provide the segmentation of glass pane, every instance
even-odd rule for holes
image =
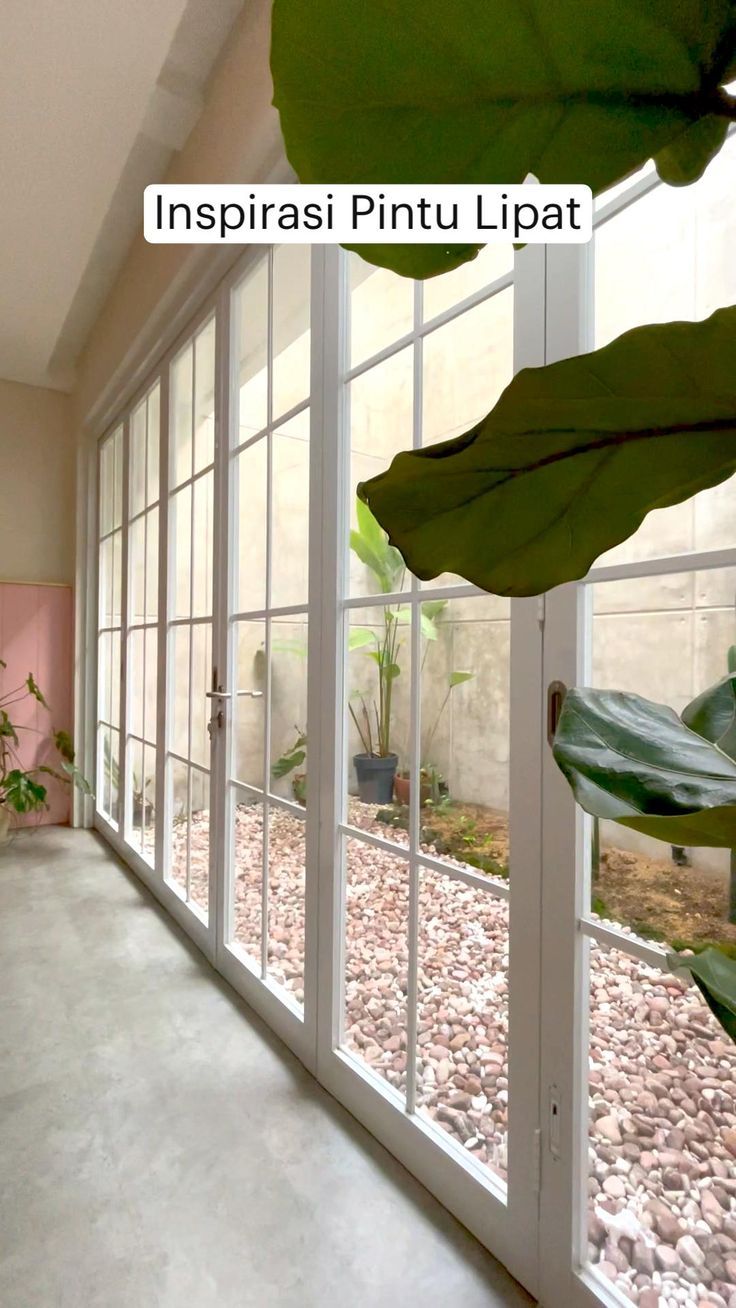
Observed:
[[[113,563],[114,537],[108,537],[101,542],[99,551],[98,602],[98,620],[100,626],[110,626],[113,622]]]
[[[145,517],[139,517],[130,525],[128,537],[129,572],[129,599],[128,603],[129,615],[129,623],[139,623],[145,620],[145,543],[146,521]]]
[[[273,417],[277,418],[308,397],[310,389],[310,285],[311,247],[306,245],[287,245],[273,248]]]
[[[147,443],[147,505],[151,505],[158,500],[159,490],[159,442],[160,420],[160,388],[158,383],[149,395],[147,403],[148,410]]]
[[[238,538],[236,600],[239,612],[262,611],[266,605],[267,460],[268,452],[267,438],[263,437],[237,455],[235,483],[237,499],[234,510]]]
[[[114,631],[111,635],[111,709],[110,725],[119,729],[120,723],[121,666],[121,631]]]
[[[427,445],[462,434],[489,412],[513,375],[513,288],[508,288],[425,337],[423,364],[423,444]]]
[[[100,470],[99,475],[99,535],[104,536],[112,529],[114,461],[114,447],[112,438],[100,446],[99,453]]]
[[[192,487],[187,486],[172,497],[170,504],[170,538],[173,544],[171,566],[173,601],[173,617],[188,617],[191,612],[191,505]]]
[[[155,852],[155,751],[135,740],[130,739],[127,746],[129,842],[145,856],[149,862],[153,865]]]
[[[732,180],[736,157],[736,139],[732,135],[697,184],[679,189],[661,185],[598,228],[595,237],[595,346],[601,346],[628,329],[644,323],[703,319],[719,308],[733,303],[736,296],[736,268],[731,251],[733,241]],[[702,492],[688,502],[652,512],[632,538],[600,557],[606,563],[653,557],[677,552],[727,547],[736,544],[736,482],[733,478],[718,487]]]
[[[508,856],[510,642],[510,600],[493,596],[476,596],[463,599],[426,601],[422,605],[420,681],[420,769],[421,838],[423,848],[453,864],[467,866],[494,879],[508,878]],[[411,796],[410,778],[400,767],[396,793],[406,806]]]
[[[346,839],[345,844],[345,983],[344,1046],[368,1065],[372,1072],[385,1080],[403,1096],[406,1079],[406,1022],[407,1000],[409,867],[407,861],[356,839]]]
[[[252,269],[234,291],[234,356],[236,360],[236,386],[239,392],[239,422],[235,439],[237,445],[265,428],[268,420],[268,375],[267,371],[268,343],[268,259],[264,256]]]
[[[262,934],[263,842],[263,804],[235,791],[233,803],[233,921],[231,942],[240,945],[259,970],[261,966]]]
[[[348,611],[346,680],[348,735],[347,764],[348,822],[402,845],[408,845],[408,820],[394,801],[396,775],[408,767],[410,706],[411,620],[409,605],[389,605]]]
[[[728,651],[736,641],[736,568],[721,568],[595,584],[592,588],[592,685],[627,691],[668,706],[680,713],[693,698],[728,673]],[[736,925],[730,921],[730,856],[727,850],[673,847],[610,822],[591,823],[592,863],[591,905],[598,915],[654,940],[706,944],[714,941],[736,945]],[[736,906],[736,879],[734,875],[734,902]]]
[[[423,316],[425,323],[513,270],[514,253],[512,244],[488,244],[474,259],[455,270],[438,277],[427,279],[423,284]]]
[[[194,442],[194,472],[196,473],[211,464],[214,459],[214,416],[215,402],[214,398],[215,376],[215,320],[213,317],[195,338],[195,419]]]
[[[265,641],[266,623],[261,621],[240,622],[235,625],[235,697],[233,707],[233,728],[235,779],[260,789],[264,788],[264,748],[266,665]]]
[[[348,257],[348,268],[350,295],[350,360],[353,367],[364,361],[412,331],[414,319],[414,283],[410,280],[366,263],[358,254],[350,253]]]
[[[112,543],[112,581],[111,604],[111,616],[113,625],[120,625],[122,621],[122,530],[116,530],[110,539]]]
[[[120,733],[116,730],[109,730],[109,805],[108,814],[111,820],[116,823],[119,821],[119,784],[120,780],[119,769],[120,747]],[[108,764],[106,759],[105,766],[107,771]]]
[[[147,463],[146,440],[146,417],[147,409],[146,402],[142,401],[133,412],[130,421],[129,437],[130,445],[130,482],[128,515],[131,519],[141,512],[146,502],[146,475]]]
[[[193,485],[194,501],[192,566],[193,570],[192,587],[192,617],[210,616],[212,612],[213,530],[213,497],[214,475],[211,470],[196,480]]]
[[[206,697],[211,685],[212,671],[212,654],[211,649],[212,637],[210,623],[193,626],[191,631],[192,651],[191,696],[191,748],[190,757],[192,761],[208,768],[210,757],[210,740],[207,727],[211,711],[210,702]]]
[[[509,926],[508,903],[494,898],[487,892],[421,867],[419,905],[417,1095],[418,1110],[436,1122],[458,1146],[505,1179],[507,1164],[508,1080],[508,970]]]
[[[144,631],[139,629],[130,632],[128,638],[128,731],[142,739],[144,737]]]
[[[147,515],[146,542],[146,620],[150,622],[156,619],[158,611],[158,543],[159,523],[158,508],[149,511]]]
[[[736,1170],[734,1159],[734,1099],[736,1095],[736,1051],[692,984],[651,968],[621,952],[590,945],[590,1127],[588,1191],[588,1260],[627,1297],[644,1304],[677,1304],[689,1308],[732,1303],[736,1288],[736,1264],[733,1259]]]
[[[158,640],[156,629],[148,627],[145,631],[145,658],[144,737],[151,744],[155,744],[156,740],[157,719],[157,662]]]
[[[272,438],[272,530],[271,605],[275,607],[300,604],[308,602],[309,560],[309,429],[310,419],[308,409],[274,432]]]
[[[112,722],[112,672],[111,655],[112,633],[101,633],[98,638],[98,662],[97,687],[98,719],[109,724]]]
[[[354,380],[348,387],[350,411],[351,445],[351,485],[350,522],[352,529],[358,526],[354,494],[357,484],[384,470],[396,453],[413,445],[413,348],[409,347]],[[374,573],[352,551],[350,558],[350,595],[378,593],[382,588]],[[392,583],[397,590],[409,585],[397,560],[395,568],[397,574]]]
[[[171,749],[186,759],[189,754],[190,628],[183,625],[173,628],[172,633],[169,678],[171,705]]]
[[[172,363],[170,395],[171,415],[170,419],[172,454],[171,458],[172,470],[172,485],[176,486],[191,477],[193,464],[192,437],[193,402],[193,347],[190,343]]]
[[[145,860],[155,867],[156,819],[156,759],[155,750],[149,745],[145,745],[143,752],[143,771],[144,781],[142,799],[141,838],[141,851]]]
[[[271,630],[271,773],[270,788],[273,793],[304,804],[306,799],[307,746],[306,741],[307,707],[307,613],[301,618],[273,618]]]
[[[298,1003],[303,1004],[304,991],[305,868],[306,862],[305,825],[303,820],[279,809],[271,809],[269,816],[268,857],[268,975],[291,993]]]
[[[110,741],[110,728],[103,724],[98,726],[97,737],[96,775],[95,797],[97,810],[105,816],[110,817],[110,800],[112,760]]]
[[[186,892],[188,881],[189,851],[189,814],[190,810],[189,787],[189,767],[177,760],[169,759],[168,765],[169,809],[171,816],[171,828],[169,834],[169,846],[167,852],[167,876]]]
[[[120,527],[122,523],[123,453],[123,430],[120,426],[112,438],[113,446],[113,501],[112,528]]]
[[[190,834],[190,880],[189,897],[202,911],[206,918],[208,910],[209,888],[209,841],[210,819],[210,775],[195,768],[190,768],[191,799]]]

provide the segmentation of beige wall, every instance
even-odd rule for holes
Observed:
[[[205,107],[183,150],[176,156],[164,180],[170,183],[230,183],[263,181],[283,157],[277,114],[271,103],[272,89],[269,70],[270,0],[248,0],[210,81]],[[121,272],[78,362],[74,399],[76,421],[80,428],[146,328],[155,322],[165,327],[173,292],[178,294],[212,256],[211,246],[148,245],[140,233],[131,247]]]
[[[69,396],[59,392],[0,380],[0,489],[4,492],[0,501],[0,580],[31,582],[54,582],[71,584],[74,579],[75,491],[74,480],[74,440]]]

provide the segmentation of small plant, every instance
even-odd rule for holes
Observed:
[[[305,770],[295,772],[302,764],[306,765],[307,751],[307,736],[305,731],[296,726],[294,743],[272,764],[271,774],[274,779],[281,779],[294,772],[292,780],[292,791],[295,799],[303,806],[306,802],[306,775]]]
[[[50,708],[33,676],[30,672],[25,681],[0,697],[0,843],[7,839],[12,814],[23,815],[48,810],[47,788],[42,779],[48,775],[65,784],[73,784],[85,794],[92,794],[89,784],[76,766],[72,739],[65,730],[51,730],[51,740],[59,759],[59,768],[43,763],[27,770],[22,766],[18,751],[20,746],[20,732],[36,732],[35,728],[21,726],[13,722],[8,710],[31,696],[45,708]],[[0,658],[0,669],[5,669],[8,665]]]

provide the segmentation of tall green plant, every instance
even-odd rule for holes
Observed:
[[[43,778],[49,776],[65,784],[71,783],[87,794],[92,794],[89,785],[75,764],[75,755],[71,738],[65,730],[51,730],[50,739],[59,758],[59,768],[44,763],[29,769],[23,767],[19,755],[20,733],[43,734],[35,728],[19,725],[13,721],[10,710],[28,698],[34,698],[45,710],[49,707],[33,675],[29,673],[24,682],[0,696],[0,809],[20,815],[43,811],[48,808],[47,791]],[[0,658],[0,669],[6,669],[7,663]]]

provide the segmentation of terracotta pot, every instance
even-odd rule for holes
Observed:
[[[411,779],[407,776],[397,775],[394,780],[394,791],[396,802],[407,807],[410,803],[411,789]],[[431,783],[427,781],[422,781],[420,785],[420,806],[424,806],[431,797],[432,791]]]

